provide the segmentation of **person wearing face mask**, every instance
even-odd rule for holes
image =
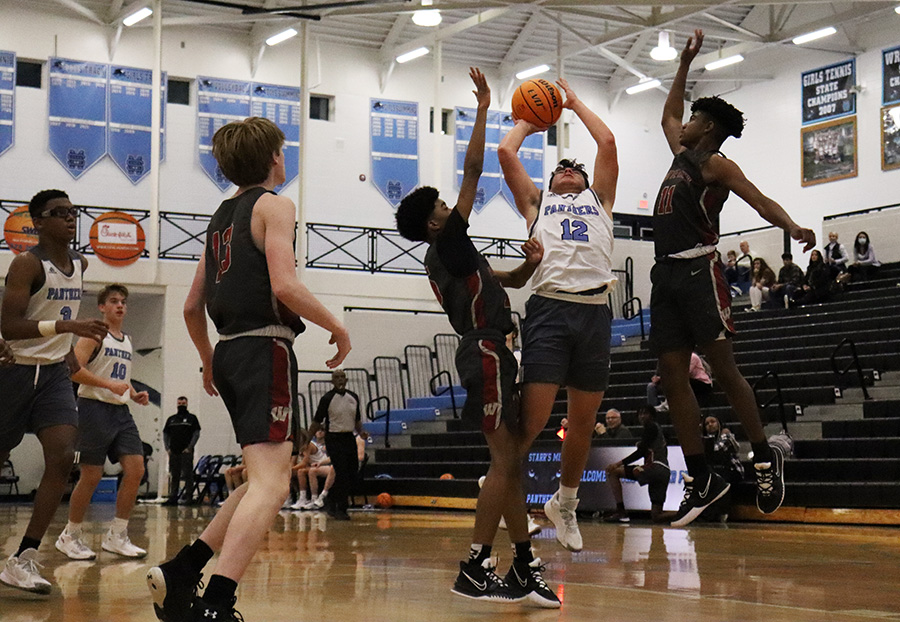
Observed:
[[[177,397],[177,406],[178,412],[167,419],[163,432],[164,444],[168,455],[170,475],[170,493],[169,498],[163,505],[178,505],[180,485],[184,480],[184,496],[186,501],[190,500],[193,488],[193,451],[198,440],[201,428],[197,417],[188,411],[188,401],[185,396]]]
[[[849,270],[852,276],[852,281],[862,281],[870,279],[881,264],[876,258],[874,248],[870,243],[870,239],[866,231],[862,231],[857,234],[854,244],[854,263],[849,266]]]

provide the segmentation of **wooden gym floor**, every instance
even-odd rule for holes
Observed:
[[[450,594],[460,558],[468,551],[473,520],[472,512],[392,511],[355,512],[351,523],[331,521],[323,514],[282,512],[239,588],[238,609],[248,622],[315,621],[381,622],[510,621],[640,621],[841,622],[900,619],[900,533],[893,527],[853,527],[760,523],[700,525],[683,530],[636,523],[627,526],[580,521],[586,547],[576,555],[561,549],[543,517],[544,531],[535,538],[536,551],[546,564],[545,578],[565,602],[561,610],[543,610],[523,606],[478,603]],[[68,562],[52,545],[66,521],[63,506],[41,547],[44,575],[55,584],[50,597],[35,597],[0,585],[0,622],[154,622],[155,618],[143,579],[148,563],[123,560],[103,551],[95,562]],[[148,549],[148,562],[156,562],[173,554],[198,534],[212,513],[212,508],[172,508],[138,505],[130,532],[135,543]],[[0,505],[0,540],[4,557],[13,551],[29,517],[30,506]],[[507,571],[511,555],[505,531],[498,534],[496,550],[501,556],[500,573]],[[88,519],[109,520],[114,507],[108,505],[92,507]],[[103,526],[95,522],[86,541],[98,552]]]

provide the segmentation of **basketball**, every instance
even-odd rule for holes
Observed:
[[[386,509],[393,506],[393,499],[391,495],[387,492],[383,492],[378,495],[377,500],[377,506]]]
[[[522,83],[514,92],[512,98],[512,111],[515,118],[527,121],[539,127],[545,128],[557,122],[563,108],[563,98],[557,86],[548,80],[540,79],[533,79]]]
[[[6,220],[4,230],[4,238],[9,248],[16,254],[26,251],[34,246],[38,243],[37,231],[34,227],[27,205],[22,205],[9,214]]]
[[[126,266],[136,262],[145,248],[145,235],[142,227],[133,217],[128,214],[120,212],[109,212],[96,218],[90,230],[90,245],[98,257],[106,263],[115,266]]]
[[[454,476],[450,473],[445,473],[440,476],[441,481],[442,480],[450,480],[454,479]]]

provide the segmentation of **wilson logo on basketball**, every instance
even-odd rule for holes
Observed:
[[[9,214],[6,220],[4,228],[4,238],[9,248],[16,254],[26,251],[35,246],[38,242],[38,238],[37,231],[33,224],[27,205],[22,205]]]

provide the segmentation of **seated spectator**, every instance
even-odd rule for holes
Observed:
[[[312,510],[317,510],[324,507],[326,497],[334,482],[335,474],[325,448],[325,428],[319,428],[308,446],[309,456],[308,476],[310,500],[303,509]],[[318,479],[321,475],[326,478],[322,491],[319,492]]]
[[[621,413],[616,409],[609,409],[605,415],[605,425],[599,422],[595,424],[594,433],[594,437],[598,438],[615,439],[620,438],[629,439],[634,437],[631,433],[622,423]]]
[[[304,510],[311,500],[308,495],[309,483],[309,472],[311,449],[317,447],[310,443],[308,431],[302,429],[297,435],[297,439],[296,444],[298,451],[295,462],[292,466],[292,476],[296,478],[298,490],[298,497],[296,502],[290,506],[290,510]]]
[[[779,272],[777,282],[771,288],[770,293],[776,301],[779,296],[783,297],[786,309],[792,301],[793,302],[798,294],[802,289],[804,278],[803,270],[793,262],[793,258],[791,253],[785,253],[782,255],[783,265]]]
[[[824,262],[822,254],[817,250],[812,250],[810,256],[809,263],[801,294],[796,301],[798,305],[816,304],[826,302],[830,296],[834,280],[829,266]]]
[[[616,510],[606,520],[621,522],[630,522],[624,505],[621,479],[625,478],[637,481],[640,486],[648,486],[651,504],[651,518],[656,521],[662,514],[671,473],[669,468],[667,444],[661,428],[656,421],[656,411],[650,404],[639,407],[637,415],[639,423],[643,426],[642,435],[634,452],[617,463],[612,463],[606,467],[607,479],[616,502]],[[631,463],[643,456],[643,466],[631,466]]]
[[[646,388],[647,403],[658,410],[668,410],[659,408],[663,405],[665,400],[661,382],[661,377],[655,372]]]
[[[840,274],[846,271],[849,261],[849,257],[845,247],[838,240],[839,235],[835,232],[828,233],[829,243],[824,247],[823,254],[823,258],[825,262],[829,267],[833,279],[837,278]]]
[[[719,419],[714,416],[707,416],[704,420],[702,428],[704,451],[710,469],[731,484],[743,481],[744,471],[739,454],[739,445],[734,436],[727,428],[723,428]],[[729,495],[727,494],[722,499],[718,500],[710,510],[709,515],[723,521],[727,519],[730,504]]]
[[[731,285],[735,285],[738,279],[737,260],[737,253],[733,249],[727,251],[723,271],[727,282]]]
[[[751,273],[751,287],[749,291],[752,311],[759,311],[764,303],[770,300],[770,288],[775,284],[776,280],[775,275],[764,259],[758,257],[753,260],[753,267]]]
[[[854,262],[848,268],[852,276],[852,281],[865,281],[872,277],[881,264],[876,258],[874,248],[870,243],[869,235],[864,231],[860,231],[857,235],[854,245]]]
[[[706,405],[708,398],[713,393],[713,382],[711,376],[711,370],[708,365],[696,352],[692,352],[691,357],[689,370],[690,384],[697,399],[701,405]]]

